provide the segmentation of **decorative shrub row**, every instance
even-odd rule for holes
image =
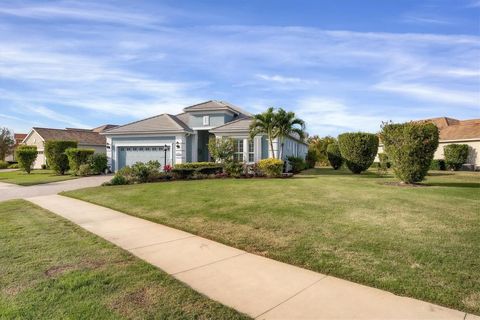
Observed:
[[[461,169],[462,165],[466,163],[468,158],[469,146],[466,144],[452,144],[444,146],[444,150],[445,162],[447,168],[451,170],[457,170]]]
[[[341,152],[338,143],[334,142],[336,143],[332,143],[327,146],[327,157],[330,164],[334,170],[338,170],[343,164],[344,160],[341,154]]]
[[[368,169],[372,164],[378,151],[379,139],[375,134],[359,132],[354,133],[345,133],[338,136],[338,143],[341,155],[350,171],[356,174],[358,174]]]
[[[17,147],[15,152],[15,156],[18,162],[18,166],[22,169],[28,173],[30,173],[33,165],[36,159],[38,154],[36,146],[21,145]]]
[[[421,122],[407,122],[409,123],[398,124],[388,123],[382,125],[382,130],[380,135],[386,152],[392,163],[395,176],[405,183],[413,183],[422,181],[427,173],[433,159],[434,153],[438,146],[439,134],[438,129],[433,123]]]
[[[68,171],[69,167],[69,161],[67,156],[64,152],[69,148],[77,148],[77,141],[57,140],[50,140],[45,142],[45,155],[50,168],[58,174],[64,174]]]

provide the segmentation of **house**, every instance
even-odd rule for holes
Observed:
[[[471,165],[476,170],[480,169],[480,119],[461,120],[445,117],[439,117],[423,120],[421,121],[429,121],[434,123],[439,129],[439,145],[434,155],[434,159],[444,159],[444,146],[451,144],[467,144],[469,147],[469,153],[466,165]],[[383,152],[383,147],[379,146],[379,153]]]
[[[251,114],[227,102],[211,100],[184,108],[182,113],[175,115],[163,114],[137,121],[102,132],[107,142],[107,155],[111,171],[117,171],[124,166],[133,164],[137,162],[146,162],[152,160],[157,160],[163,165],[168,164],[172,165],[181,163],[207,161],[211,160],[208,150],[208,142],[210,138],[230,137],[234,139],[235,159],[242,162],[253,163],[272,156],[266,136],[257,136],[253,140],[249,139],[249,127],[252,120]],[[305,157],[308,145],[297,137],[293,136],[284,140],[284,157],[292,155]],[[277,157],[279,153],[279,142],[277,138],[274,142],[274,151]]]
[[[81,129],[73,128],[59,129],[47,128],[33,127],[27,136],[23,139],[22,143],[28,145],[33,145],[37,146],[38,155],[33,168],[38,169],[42,167],[42,165],[46,165],[46,158],[44,152],[44,146],[46,141],[53,140],[68,140],[77,141],[79,148],[93,149],[97,153],[105,153],[106,140],[104,136],[99,133],[117,126],[114,125],[105,125],[92,129]]]
[[[10,162],[16,162],[15,155],[15,150],[19,144],[21,144],[24,139],[27,135],[28,134],[22,133],[14,133],[14,139],[15,143],[12,152],[8,155],[6,156],[5,161]]]

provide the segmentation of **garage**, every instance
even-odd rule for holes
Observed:
[[[118,169],[119,169],[125,166],[130,166],[137,162],[141,162],[145,163],[149,161],[153,161],[155,160],[161,163],[162,167],[166,164],[172,164],[171,146],[119,146],[117,150],[118,150]]]

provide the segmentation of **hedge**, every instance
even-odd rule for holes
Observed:
[[[106,154],[102,153],[96,153],[91,156],[89,160],[90,166],[93,174],[99,174],[105,172],[105,171],[108,167],[108,160]]]
[[[428,122],[407,122],[409,123],[397,124],[390,123],[382,125],[381,139],[384,144],[384,148],[392,163],[394,173],[396,177],[405,183],[414,183],[422,181],[426,175],[433,159],[434,153],[438,146],[439,132],[435,124]]]
[[[287,159],[291,167],[291,172],[296,173],[298,173],[306,169],[307,168],[307,164],[305,162],[303,158],[299,157],[292,156],[288,156]]]
[[[269,177],[277,177],[281,175],[282,174],[284,162],[282,160],[278,159],[269,158],[267,159],[263,159],[258,162],[259,169]]]
[[[330,164],[334,170],[340,169],[343,164],[344,160],[342,157],[338,143],[332,143],[327,146],[327,157]]]
[[[445,160],[441,159],[437,159],[439,160],[432,160],[430,164],[429,170],[446,170]]]
[[[445,162],[447,168],[451,170],[457,170],[461,169],[462,165],[466,163],[468,158],[469,146],[466,144],[452,144],[444,146],[444,150]]]
[[[25,145],[21,145],[17,147],[15,152],[15,156],[18,162],[19,167],[28,173],[30,173],[33,165],[36,159],[38,154],[36,146]]]
[[[309,148],[306,155],[305,161],[308,168],[314,168],[316,163],[318,159],[318,157],[317,153],[314,149],[310,148]]]
[[[367,169],[372,165],[378,150],[379,140],[376,134],[358,132],[353,133],[344,133],[338,136],[338,142],[341,155],[350,171],[356,174],[359,174]]]
[[[8,168],[9,165],[8,162],[4,161],[5,160],[0,160],[0,169],[4,169]]]
[[[86,163],[90,160],[88,159],[93,155],[95,151],[92,149],[69,148],[68,148],[65,151],[66,156],[67,156],[70,169],[73,173],[73,174],[78,175],[79,173],[78,171],[81,165],[88,164]],[[85,172],[85,169],[82,169],[83,172]]]
[[[177,169],[184,168],[190,168],[194,169],[210,167],[217,167],[221,166],[220,164],[213,162],[190,162],[192,163],[188,163],[176,164],[175,163],[174,168],[179,168]]]
[[[77,148],[77,141],[59,140],[50,140],[45,142],[45,154],[49,167],[53,170],[58,174],[64,174],[69,168],[68,158],[66,154],[65,155],[65,150],[69,148]]]

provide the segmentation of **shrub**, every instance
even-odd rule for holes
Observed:
[[[446,170],[446,168],[445,161],[443,159],[440,159],[436,160],[432,160],[430,164],[429,170]]]
[[[158,176],[159,171],[161,166],[159,162],[155,160],[156,161],[150,161],[146,163],[138,162],[136,163],[131,166],[133,179],[134,179],[134,182],[143,183],[147,182],[154,181],[156,176]]]
[[[381,137],[386,152],[389,156],[396,177],[405,183],[413,183],[422,181],[427,173],[438,145],[439,134],[438,129],[433,123],[423,122],[408,122],[410,123],[396,124],[390,123],[382,125]]]
[[[46,170],[48,167],[46,164],[42,164],[41,167],[42,170]]]
[[[94,150],[92,149],[69,148],[68,147],[65,151],[66,156],[67,156],[70,169],[74,175],[78,175],[78,171],[81,165],[86,164],[91,165],[89,164],[88,164],[89,158],[94,154]]]
[[[19,167],[21,168],[28,173],[30,173],[33,165],[36,159],[38,154],[36,146],[31,146],[23,145],[17,147],[15,152],[15,156],[18,162]]]
[[[344,160],[342,157],[338,143],[332,143],[327,146],[327,154],[328,160],[330,164],[334,170],[338,170],[343,164]]]
[[[378,150],[379,139],[375,134],[359,132],[354,133],[346,133],[339,135],[338,142],[341,155],[350,171],[356,174],[359,174],[367,169],[372,165]]]
[[[232,177],[239,177],[244,173],[244,169],[242,163],[235,161],[227,161],[224,165],[225,173]]]
[[[268,158],[270,159],[263,159],[258,162],[259,168],[269,177],[276,177],[281,176],[283,169],[283,161],[278,159]]]
[[[20,167],[18,163],[13,163],[15,164],[11,164],[7,167],[10,169],[19,169]]]
[[[189,163],[175,164],[174,168],[179,168],[177,169],[184,168],[188,168],[195,169],[209,167],[218,167],[219,165],[218,163],[212,162],[193,162]]]
[[[310,148],[309,148],[307,152],[305,160],[306,162],[307,168],[314,168],[318,158],[317,153],[314,149]]]
[[[306,169],[307,166],[303,158],[299,157],[289,156],[287,159],[291,167],[291,172],[296,173],[298,173]]]
[[[178,179],[187,179],[191,177],[195,171],[195,169],[193,168],[187,168],[179,167],[179,169],[176,165],[172,170],[172,171]]]
[[[452,144],[444,146],[445,163],[447,168],[451,170],[457,170],[461,169],[462,165],[466,163],[468,158],[469,146],[466,144]]]
[[[122,175],[119,175],[118,173],[110,180],[109,184],[112,185],[125,185],[129,183],[127,179]]]
[[[172,171],[173,167],[171,165],[167,164],[163,167],[164,172],[168,172],[167,173]]]
[[[92,172],[91,165],[88,163],[84,163],[80,165],[76,171],[76,175],[83,176],[87,176],[91,174],[92,174]]]
[[[6,161],[0,160],[0,169],[4,169],[8,168],[9,165],[8,164]]]
[[[69,168],[68,158],[65,153],[65,150],[69,148],[77,148],[77,141],[55,140],[45,141],[45,154],[48,163],[51,169],[55,171],[58,174],[64,174]]]
[[[108,160],[106,154],[102,153],[97,153],[90,156],[89,160],[90,166],[93,174],[99,174],[105,172],[105,171],[108,167]]]
[[[380,168],[389,169],[391,166],[391,162],[390,162],[387,154],[385,153],[380,153],[378,154],[379,160],[379,166]]]
[[[210,138],[208,145],[208,149],[210,154],[214,160],[223,163],[233,160],[234,152],[234,143],[232,138],[224,138],[219,139],[215,138]]]

